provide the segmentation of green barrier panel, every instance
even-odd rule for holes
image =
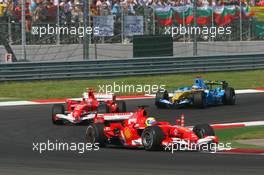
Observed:
[[[264,36],[264,22],[262,21],[258,21],[257,23],[256,21],[255,32],[256,36]]]
[[[169,56],[173,56],[173,40],[171,36],[166,35],[160,36],[155,36],[150,35],[146,36],[134,36],[133,39],[133,57],[152,57]]]

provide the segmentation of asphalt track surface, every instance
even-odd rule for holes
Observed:
[[[1,123],[0,130],[0,174],[6,175],[13,174],[26,175],[49,174],[109,174],[119,174],[124,175],[129,174],[133,175],[138,174],[150,175],[157,174],[181,174],[185,175],[192,174],[236,174],[241,175],[252,174],[264,174],[264,156],[258,155],[242,155],[216,154],[192,152],[177,152],[173,154],[169,152],[148,152],[138,149],[102,148],[98,151],[87,151],[81,154],[76,151],[63,151],[57,152],[53,151],[40,153],[33,150],[33,142],[47,142],[47,140],[65,142],[83,142],[86,126],[56,126],[52,125],[50,116],[51,110],[51,105],[31,105],[33,106],[1,107],[0,110]],[[195,109],[157,110],[153,104],[153,100],[127,100],[128,110],[133,110],[139,105],[149,105],[149,110],[150,115],[159,119],[167,121],[174,122],[176,117],[182,113],[185,114],[186,125],[194,125],[200,123],[219,123],[264,120],[264,93],[260,94],[245,94],[237,96],[237,105],[233,106],[220,106],[210,107],[206,109]]]

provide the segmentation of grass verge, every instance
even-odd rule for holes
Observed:
[[[259,76],[264,74],[264,70],[256,70],[254,71],[226,72],[207,73],[195,74],[181,74],[167,75],[151,76],[129,77],[106,79],[77,80],[46,81],[40,81],[10,82],[0,83],[0,97],[10,98],[14,98],[22,100],[39,99],[61,98],[70,97],[79,97],[84,90],[88,87],[96,89],[98,92],[99,88],[99,85],[113,85],[114,82],[120,85],[159,85],[166,85],[166,89],[171,89],[177,87],[190,86],[193,82],[193,78],[200,76],[205,79],[216,80],[226,80],[230,85],[236,89],[255,88],[260,87],[264,87],[264,76]],[[126,95],[132,93],[126,92],[122,93],[119,93],[119,95]]]
[[[236,140],[256,139],[264,139],[264,126],[253,126],[249,127],[241,127],[237,128],[221,129],[217,129],[215,130],[216,134],[219,138],[219,141],[222,143],[232,142],[232,148],[247,148],[264,149],[264,146],[260,146],[243,144],[236,142]]]

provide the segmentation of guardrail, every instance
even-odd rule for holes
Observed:
[[[67,79],[78,79],[101,78],[126,76],[153,75],[177,73],[188,73],[203,72],[224,71],[247,70],[264,69],[264,54],[253,55],[240,55],[220,56],[186,57],[179,58],[179,57],[146,58],[142,58],[107,60],[85,61],[50,62],[26,63],[16,63],[0,64],[0,82],[9,81],[38,80]]]

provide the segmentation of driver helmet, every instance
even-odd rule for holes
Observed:
[[[83,101],[87,100],[89,96],[88,97],[88,93],[83,93],[82,95]]]
[[[156,119],[153,117],[148,117],[145,122],[146,126],[151,126],[157,123]]]
[[[196,85],[194,85],[193,84],[192,89],[200,89],[200,87]]]

